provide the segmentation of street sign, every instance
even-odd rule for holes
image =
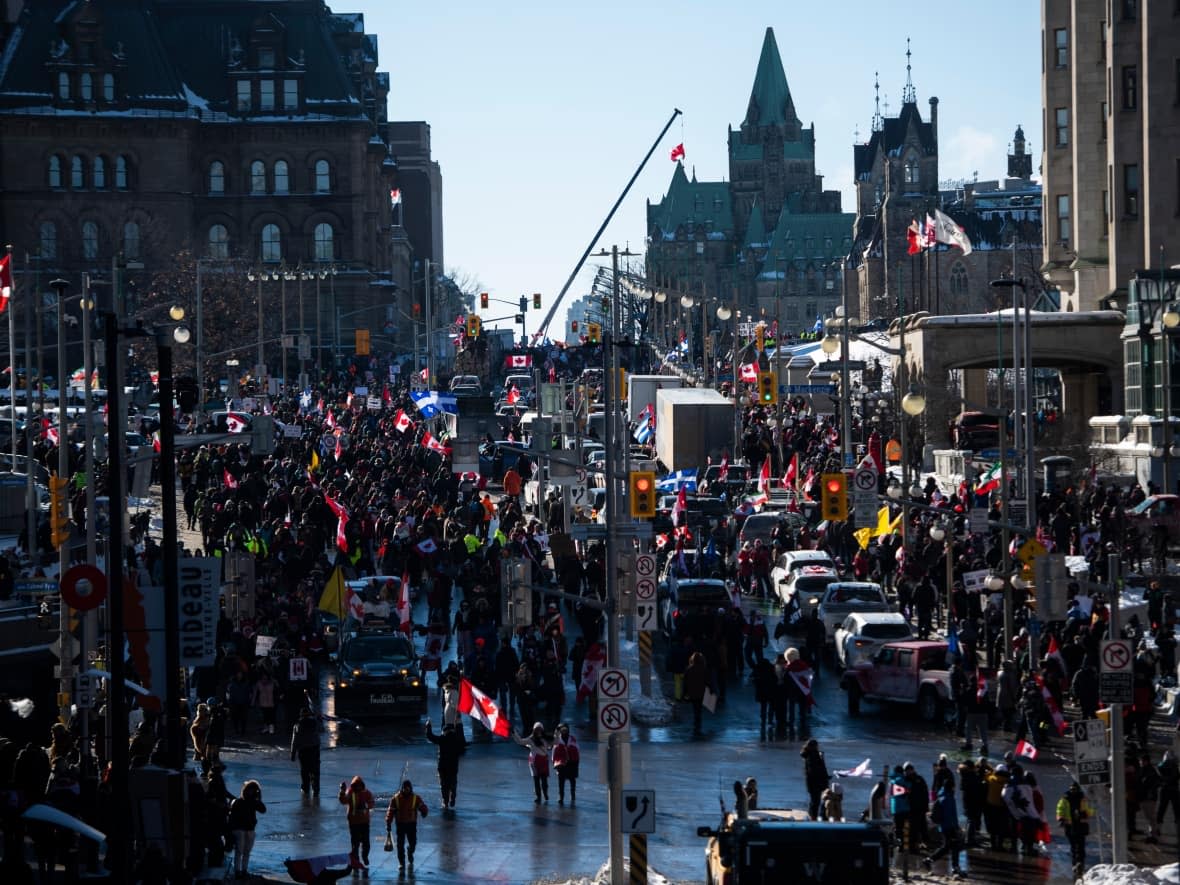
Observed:
[[[1020,526],[1027,526],[1027,509],[1025,500],[1016,500],[1014,499],[1009,501],[1008,508],[1008,514],[1009,520],[1013,525]],[[1046,552],[1043,547],[1041,552]]]
[[[1016,553],[1018,559],[1027,566],[1031,565],[1037,557],[1046,555],[1049,551],[1040,542],[1035,539],[1029,539],[1023,543]]]
[[[994,460],[998,460],[1001,455],[999,448],[995,449],[989,449],[981,450],[978,454],[978,458],[985,461]],[[1005,453],[1005,459],[1012,459],[1016,457],[1017,451],[1012,448],[1008,448]]]
[[[862,360],[850,360],[844,361],[834,360],[832,361],[827,361],[816,364],[816,370],[831,371],[842,371],[846,365],[848,371],[859,371],[864,370],[867,366],[866,362]]]
[[[585,486],[588,478],[588,473],[585,467],[579,467],[581,466],[575,468],[575,476],[578,485]]]
[[[1130,641],[1122,639],[1112,639],[1102,641],[1100,659],[1100,697],[1108,704],[1131,704],[1133,700],[1133,678],[1132,669],[1133,657]]]
[[[1111,772],[1107,746],[1106,727],[1104,721],[1097,719],[1075,721],[1073,725],[1074,754],[1078,780],[1083,786],[1110,783]]]
[[[616,668],[602,668],[599,673],[598,690],[598,699],[600,706],[605,702],[629,698],[629,680],[627,671]]]
[[[988,531],[989,511],[986,507],[975,506],[970,508],[968,513],[969,529],[972,534],[983,534]]]
[[[834,391],[834,386],[830,384],[791,384],[783,386],[785,393],[789,395],[798,395],[803,394],[810,395],[814,394],[825,395],[831,395]]]
[[[656,603],[650,601],[644,602],[637,600],[636,607],[636,629],[642,631],[653,631],[657,629],[658,620]]]
[[[635,581],[635,597],[638,602],[651,602],[655,601],[657,588],[655,579],[651,577],[637,577]]]
[[[625,834],[655,834],[655,790],[622,790],[621,795],[621,812],[620,816],[621,832]]]
[[[74,677],[75,681],[75,690],[74,701],[79,709],[89,709],[92,705],[93,701],[92,688],[92,683],[90,675],[86,673],[79,673]]]
[[[876,494],[878,482],[876,471],[870,468],[861,467],[856,470],[853,475],[853,488],[855,492],[868,492],[875,496]]]
[[[657,591],[656,580],[656,558],[654,554],[644,553],[637,555],[635,559],[635,593],[636,601],[640,603],[654,603]],[[639,625],[639,629],[655,629],[653,613],[651,627]],[[651,609],[655,608],[654,604],[647,607]]]
[[[601,705],[599,711],[599,729],[604,732],[622,732],[628,730],[630,719],[629,701],[613,701]]]
[[[878,478],[875,470],[870,468],[862,467],[855,470],[852,475],[852,490],[854,518],[857,525],[862,528],[876,524]]]
[[[55,578],[25,578],[14,579],[13,592],[18,595],[38,595],[53,594],[58,592],[58,584]]]

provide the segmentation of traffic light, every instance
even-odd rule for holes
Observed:
[[[181,412],[187,414],[191,414],[197,406],[200,392],[195,378],[187,375],[176,379],[175,386],[175,392],[177,403]]]
[[[420,304],[415,302],[412,306],[412,313],[415,320],[419,318],[421,312],[421,308]]]
[[[70,536],[68,502],[66,491],[70,480],[66,477],[60,477],[56,474],[51,474],[49,480],[50,502],[51,507],[50,516],[51,542],[54,549],[60,549],[63,545],[68,543]]]
[[[764,324],[760,323],[755,327],[756,348],[759,353],[765,350],[765,328]]]
[[[653,518],[656,513],[656,482],[655,473],[651,471],[637,471],[630,473],[628,478],[630,513],[632,518]]]
[[[772,405],[778,403],[778,388],[777,373],[772,371],[767,371],[758,373],[758,381],[759,403],[762,405]]]
[[[579,324],[577,320],[573,320],[571,323],[571,331],[576,334],[578,331]]]
[[[541,293],[533,293],[533,308],[537,310],[541,309],[541,297],[542,299]]]
[[[474,314],[469,314],[466,319],[466,335],[470,338],[479,338],[481,331],[481,320],[479,316]]]
[[[489,306],[489,293],[485,292],[480,293],[480,305],[482,310],[487,310]]]
[[[368,356],[370,353],[370,333],[368,329],[361,329],[359,328],[355,330],[355,353],[359,356]]]
[[[821,475],[822,496],[821,513],[822,519],[832,521],[844,521],[848,518],[847,478],[844,473],[830,473]]]
[[[587,343],[592,344],[596,344],[600,343],[601,337],[601,328],[600,324],[591,322],[587,324]]]

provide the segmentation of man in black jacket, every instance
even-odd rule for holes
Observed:
[[[319,725],[315,712],[306,706],[301,709],[300,717],[293,728],[291,747],[291,760],[298,758],[300,765],[301,793],[306,796],[310,790],[314,796],[318,796],[320,783],[320,744]]]
[[[432,730],[431,721],[427,719],[425,725],[425,732],[428,740],[438,746],[438,760],[437,764],[443,810],[453,810],[455,806],[458,773],[460,757],[465,753],[466,741],[462,732],[449,724],[445,725],[441,734],[435,735]]]

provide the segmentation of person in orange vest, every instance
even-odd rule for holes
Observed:
[[[496,513],[496,506],[492,501],[489,494],[485,493],[480,502],[483,509],[483,517],[479,528],[480,538],[485,543],[488,539],[491,521]]]
[[[513,467],[509,467],[503,475],[502,484],[505,496],[515,498],[520,495],[522,487],[522,478],[520,473]]]
[[[370,848],[370,813],[375,804],[375,799],[360,776],[354,776],[350,784],[341,781],[338,799],[340,803],[348,807],[347,815],[351,844],[350,860],[354,868],[368,869]]]
[[[405,873],[408,847],[408,861],[411,871],[415,863],[413,858],[417,839],[417,819],[419,815],[426,817],[428,813],[428,808],[422,799],[414,793],[411,781],[407,779],[402,782],[401,788],[391,798],[385,816],[387,838],[392,825],[396,823],[397,850],[399,865],[399,873]]]

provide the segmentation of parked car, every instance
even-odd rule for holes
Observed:
[[[1150,538],[1156,525],[1162,525],[1167,528],[1169,543],[1180,543],[1180,496],[1172,494],[1157,494],[1149,496],[1141,503],[1127,512],[1127,518],[1136,528],[1140,535]]]
[[[835,632],[835,652],[837,665],[842,670],[872,658],[884,642],[913,639],[913,630],[902,614],[895,612],[855,612],[848,615]]]
[[[841,679],[841,688],[847,693],[847,708],[849,716],[859,716],[862,700],[887,701],[915,706],[922,719],[928,722],[939,721],[951,699],[949,672],[948,647],[946,642],[913,640],[885,643],[873,657],[846,670]]]
[[[803,631],[804,623],[818,607],[826,592],[828,586],[841,580],[835,569],[820,565],[807,565],[790,572],[789,576],[775,586],[783,605],[785,621],[792,635],[798,635]]]
[[[725,581],[717,579],[685,578],[670,575],[663,611],[662,626],[665,633],[672,641],[679,641],[686,636],[709,639],[714,636],[718,619],[733,606],[729,587]]]
[[[338,657],[336,678],[333,686],[335,715],[356,719],[371,719],[401,716],[419,717],[427,710],[427,685],[420,671],[412,642],[408,636],[387,627],[376,630],[366,629],[344,640]]]
[[[815,550],[798,550],[785,552],[779,556],[771,571],[771,583],[779,597],[786,603],[786,596],[784,588],[789,582],[794,572],[807,566],[822,567],[833,573],[837,572],[835,563],[826,552]]]
[[[1000,443],[999,424],[997,418],[978,411],[963,411],[951,421],[951,439],[956,449],[976,451],[982,449],[998,447]]]
[[[449,387],[451,391],[455,391],[461,387],[475,387],[477,392],[480,391],[482,384],[478,375],[456,375],[451,379]]]
[[[818,605],[819,615],[825,626],[826,639],[829,644],[834,642],[835,631],[843,622],[848,615],[854,612],[889,612],[893,609],[880,584],[868,582],[835,582],[828,585]]]
[[[773,532],[786,521],[780,512],[760,512],[748,516],[743,522],[738,535],[739,546],[759,540],[765,545],[770,544]]]

